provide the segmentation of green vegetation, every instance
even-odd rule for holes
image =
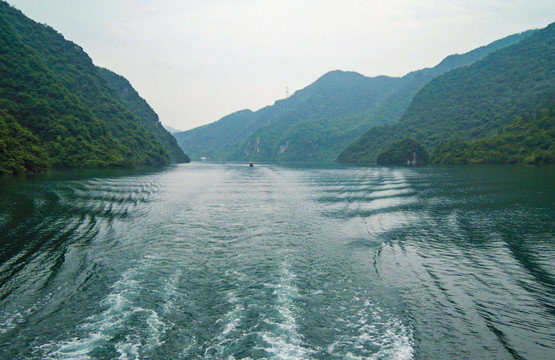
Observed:
[[[402,165],[415,166],[426,165],[429,161],[429,157],[428,153],[422,144],[415,140],[410,138],[406,138],[389,145],[387,149],[377,155],[377,165]]]
[[[397,122],[408,106],[414,94],[433,78],[452,69],[470,64],[496,50],[515,43],[530,35],[533,31],[514,35],[461,55],[453,55],[448,57],[435,67],[412,72],[401,78],[383,77],[368,78],[353,72],[332,71],[290,97],[255,112],[245,110],[229,115],[214,123],[184,132],[174,134],[180,146],[193,158],[207,157],[213,160],[241,160],[302,162],[315,161],[334,161],[339,152],[370,128],[381,125]]]
[[[535,116],[525,116],[506,127],[499,129],[494,136],[472,141],[465,141],[456,139],[438,146],[432,156],[432,162],[438,164],[555,164],[555,105],[552,105]]]
[[[544,29],[537,31],[514,45],[499,50],[472,65],[456,69],[436,78],[421,89],[415,97],[399,122],[394,125],[384,126],[371,129],[339,155],[336,161],[344,163],[373,163],[379,151],[395,141],[409,136],[419,141],[430,150],[447,140],[458,138],[465,140],[485,137],[494,135],[498,129],[509,124],[522,115],[535,112],[549,105],[555,97],[555,58],[554,54],[555,38],[555,25],[553,24]]]
[[[45,171],[48,165],[46,155],[39,146],[39,140],[32,135],[30,131],[21,127],[12,116],[3,111],[0,114],[0,175],[27,173],[25,172],[37,173]]]
[[[0,166],[6,172],[33,172],[44,170],[46,165],[61,168],[129,167],[137,165],[156,165],[169,163],[169,156],[154,135],[142,127],[138,118],[127,109],[115,91],[99,73],[88,56],[76,45],[66,40],[52,28],[34,22],[4,2],[0,2],[0,69],[2,73],[0,80],[0,109],[3,121],[2,139],[8,150],[3,154]],[[4,138],[6,131],[20,134],[8,141]],[[29,153],[24,156],[11,150],[27,148]],[[35,160],[23,161],[24,157]]]
[[[71,95],[56,79],[54,75],[42,62],[32,49],[22,43],[10,24],[1,15],[0,20],[0,63],[3,75],[0,79],[0,108],[14,119],[22,126],[30,130],[32,134],[41,140],[41,146],[49,158],[49,165],[59,167],[77,167],[82,159],[91,167],[127,165],[123,156],[117,156],[119,144],[108,134],[103,123],[93,117],[90,111],[79,104],[75,96]]]
[[[178,145],[176,140],[163,126],[160,122],[157,114],[143,98],[138,93],[132,86],[127,79],[105,68],[97,68],[100,73],[106,80],[116,91],[127,107],[140,121],[142,126],[153,134],[166,150],[169,154],[172,163],[186,163],[191,162],[189,158]]]

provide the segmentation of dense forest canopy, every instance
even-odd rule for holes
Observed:
[[[429,154],[422,144],[415,140],[410,138],[407,138],[393,143],[390,145],[383,151],[378,154],[377,159],[377,165],[396,165],[419,166],[428,164],[429,160]]]
[[[14,119],[21,126],[27,129],[40,140],[41,150],[47,162],[44,166],[67,167],[77,167],[83,163],[85,167],[126,166],[130,161],[123,154],[124,149],[106,129],[106,124],[93,116],[91,111],[80,104],[76,96],[72,95],[57,79],[52,71],[48,69],[33,49],[24,44],[11,25],[7,22],[2,14],[0,18],[0,63],[3,75],[0,79],[0,109],[3,110],[4,119]],[[35,171],[35,167],[29,167],[28,171]]]
[[[555,164],[555,103],[535,115],[527,115],[507,126],[499,129],[495,135],[477,140],[469,141],[457,139],[438,145],[432,157],[432,162],[436,164],[535,164],[540,165]]]
[[[48,165],[48,161],[45,153],[40,147],[40,141],[28,130],[20,126],[14,118],[5,111],[0,111],[0,174],[16,174],[28,172],[36,173],[45,171]]]

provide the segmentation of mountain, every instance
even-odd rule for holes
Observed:
[[[349,116],[360,113],[382,100],[399,86],[400,80],[396,78],[382,77],[369,78],[353,72],[333,71],[326,74],[307,87],[294,93],[290,98],[277,101],[272,106],[268,106],[257,111],[243,110],[227,116],[214,123],[174,135],[182,148],[194,158],[205,156],[215,160],[262,160],[307,161],[334,159],[323,149],[317,150],[321,146],[341,149],[350,139],[354,139],[367,126],[361,122],[353,123]]]
[[[104,68],[97,67],[98,71],[115,90],[128,109],[140,120],[142,126],[153,134],[166,150],[169,154],[171,163],[184,163],[191,162],[189,158],[178,145],[175,139],[164,127],[160,122],[157,114],[124,77]]]
[[[221,160],[225,154],[226,150],[230,149],[234,144],[240,145],[255,128],[264,124],[260,121],[256,123],[254,113],[250,110],[243,110],[227,116],[212,124],[206,125],[190,130],[173,134],[177,141],[179,146],[193,159],[198,160],[204,157],[214,160]]]
[[[397,140],[409,137],[416,139],[431,151],[441,143],[455,138],[466,139],[476,139],[494,135],[498,129],[511,123],[517,118],[530,113],[534,113],[550,105],[555,97],[555,68],[554,37],[555,25],[551,24],[546,28],[535,32],[513,45],[503,48],[468,66],[455,69],[433,79],[417,93],[397,124],[372,128],[338,155],[337,161],[343,163],[373,163],[378,152]]]
[[[180,130],[167,125],[163,125],[163,127],[170,133],[174,133],[181,132],[184,130]]]
[[[93,116],[90,110],[81,105],[76,96],[72,95],[56,78],[53,72],[45,66],[36,52],[22,42],[20,37],[4,16],[4,4],[0,3],[0,61],[2,75],[0,79],[0,116],[5,124],[21,135],[16,137],[23,142],[18,144],[6,136],[9,132],[3,134],[2,140],[5,149],[3,169],[15,169],[33,172],[39,168],[45,168],[50,165],[60,167],[76,167],[83,163],[91,167],[127,165],[127,159],[123,155],[124,147],[108,132],[106,124]],[[26,144],[40,144],[37,155],[45,161],[41,166],[31,165],[26,159],[28,155],[30,159],[37,149],[33,150],[29,146],[30,154],[18,154],[12,150],[16,144],[18,149],[25,152]],[[33,137],[26,137],[21,129],[27,129]],[[22,164],[24,170],[20,167],[5,164],[14,163]],[[13,143],[7,148],[8,140]]]
[[[227,116],[214,123],[184,132],[174,134],[180,146],[195,159],[205,157],[215,160],[295,161],[299,162],[312,161],[333,161],[342,150],[370,128],[385,124],[397,122],[408,106],[413,96],[428,82],[435,77],[452,69],[470,64],[501,48],[514,44],[534,32],[530,31],[508,37],[461,55],[451,55],[434,67],[412,72],[400,78],[382,76],[371,78],[353,72],[333,71],[326,74],[312,84],[292,95],[258,111],[243,110]]]
[[[35,22],[0,0],[0,68],[2,72],[0,79],[0,116],[2,128],[9,127],[10,131],[0,131],[0,148],[19,149],[26,154],[8,150],[2,156],[1,173],[34,172],[48,167],[67,168],[92,167],[126,167],[140,165],[161,165],[169,162],[169,155],[153,134],[142,126],[140,121],[125,105],[116,92],[101,75],[88,56],[79,46],[67,40],[52,28]],[[19,136],[9,139],[4,135],[15,132]],[[19,166],[3,166],[7,164],[21,164]],[[36,161],[42,162],[38,167]]]
[[[227,160],[240,159],[295,162],[332,161],[338,152],[367,128],[368,124],[357,116],[368,109],[374,107],[399,88],[402,84],[402,79],[383,76],[369,78],[354,72],[333,71],[326,74],[309,86],[297,92],[291,97],[285,100],[279,112],[269,108],[260,115],[267,123],[255,130],[243,143],[227,156]]]
[[[500,49],[514,44],[529,36],[535,32],[533,29],[522,33],[512,35],[496,41],[463,54],[457,54],[451,55],[442,60],[439,64],[431,68],[427,68],[411,72],[404,76],[405,85],[389,97],[375,108],[371,109],[362,115],[368,123],[372,124],[372,127],[387,124],[392,124],[398,122],[414,97],[422,87],[434,78],[442,74],[454,69],[469,65]]]

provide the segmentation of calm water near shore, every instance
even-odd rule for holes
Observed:
[[[304,166],[193,163],[159,170],[57,172],[23,179],[0,179],[0,359],[423,359],[552,359],[555,352],[555,169],[546,167],[349,168],[330,165]]]

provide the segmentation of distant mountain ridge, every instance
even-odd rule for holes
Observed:
[[[167,125],[163,125],[164,128],[170,133],[182,132],[184,130],[177,129]]]
[[[259,160],[281,145],[269,137],[267,133],[261,134],[257,131],[264,128],[270,131],[280,132],[280,127],[288,127],[293,126],[301,119],[315,120],[361,112],[368,107],[385,97],[388,91],[392,92],[399,80],[395,78],[384,77],[368,78],[354,72],[332,71],[323,76],[311,85],[296,92],[288,98],[276,101],[273,106],[268,106],[257,111],[243,110],[229,115],[214,123],[180,133],[173,134],[182,148],[194,159],[205,156],[215,160],[235,160],[246,159]],[[261,138],[272,140],[271,143],[261,145]],[[248,149],[254,141],[259,146],[252,151]],[[355,129],[354,133],[360,133]]]
[[[512,45],[533,34],[536,30],[531,30],[509,36],[480,47],[463,54],[459,54],[449,55],[433,68],[427,68],[411,72],[403,77],[406,82],[402,88],[377,107],[369,111],[363,115],[373,126],[396,123],[401,117],[413,98],[421,88],[434,78],[442,74],[457,68],[470,65],[475,62],[502,48]]]
[[[277,101],[272,105],[256,111],[244,110],[229,115],[214,123],[187,131],[173,134],[182,148],[194,159],[205,157],[216,160],[292,161],[297,162],[324,161],[334,161],[339,153],[368,129],[376,126],[397,122],[409,105],[412,98],[425,84],[435,77],[454,68],[468,65],[499,49],[515,43],[531,35],[533,31],[510,36],[461,55],[450,55],[435,67],[414,71],[400,78],[381,76],[370,78],[354,72],[333,71],[326,74],[309,86],[294,93],[291,97]]]
[[[521,116],[540,111],[553,103],[555,98],[555,25],[551,24],[547,28],[539,30],[517,43],[501,49],[470,65],[453,70],[435,78],[418,92],[398,123],[392,125],[372,128],[347,148],[338,156],[337,161],[344,163],[373,163],[378,152],[397,140],[410,137],[419,141],[430,150],[434,150],[436,146],[451,139],[476,139],[494,135],[497,130],[511,123]]]
[[[333,71],[324,75],[311,85],[297,92],[291,97],[283,101],[283,108],[278,113],[271,107],[259,115],[266,123],[257,129],[240,145],[227,154],[225,160],[239,159],[244,160],[302,162],[331,161],[339,150],[345,146],[366,128],[365,122],[355,117],[367,109],[375,106],[397,90],[402,84],[401,79],[383,76],[369,78],[354,72]]]

